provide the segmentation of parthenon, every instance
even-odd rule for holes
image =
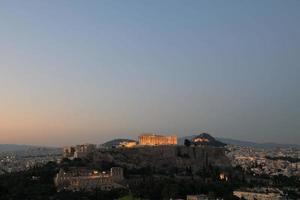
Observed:
[[[139,144],[142,145],[176,145],[177,143],[177,136],[171,135],[173,136],[167,136],[151,134],[143,134],[139,136]]]

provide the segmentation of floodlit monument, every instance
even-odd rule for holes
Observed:
[[[151,146],[160,145],[176,145],[177,143],[177,136],[167,136],[151,134],[143,134],[139,136],[139,145],[153,145]]]

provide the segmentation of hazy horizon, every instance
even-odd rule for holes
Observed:
[[[181,136],[189,135],[195,131],[206,132],[214,136],[249,141],[300,144],[300,80],[299,76],[300,68],[300,1],[295,0],[285,1],[275,0],[257,1],[179,1],[175,0],[157,1],[57,1],[13,1],[5,0],[0,2],[0,137],[0,144],[35,144],[53,146],[60,146],[85,142],[98,143],[114,138],[136,138],[140,133],[147,132],[174,134]]]
[[[43,144],[39,143],[33,144],[35,143],[0,143],[0,145],[18,145],[23,146],[21,145],[27,146],[48,147],[59,148],[68,146],[72,146],[82,144],[94,144],[99,145],[112,140],[117,139],[130,139],[138,141],[138,136],[144,133],[140,133],[138,134],[130,135],[129,134],[127,138],[126,135],[119,137],[117,136],[105,137],[105,139],[98,138],[97,140],[91,140],[93,139],[87,140],[78,140],[71,142],[70,141],[66,143],[45,143]],[[271,144],[292,145],[300,145],[297,143],[289,143],[279,142],[267,141],[261,142],[263,141],[245,140],[237,138],[229,138],[220,136],[215,139],[226,139],[239,141],[243,142],[247,142],[259,144]],[[193,136],[202,133],[197,131],[197,133],[193,132],[191,134],[185,135],[187,134],[181,135],[177,135],[179,139],[190,136]],[[175,134],[168,134],[153,132],[154,134],[173,135]],[[214,137],[214,136],[215,135],[211,134],[210,135]]]

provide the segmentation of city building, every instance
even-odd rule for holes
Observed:
[[[272,188],[253,188],[251,189],[245,190],[241,191],[241,190],[235,191],[234,190],[233,195],[247,200],[270,200],[268,199],[277,200],[282,200],[284,199],[281,193],[282,193],[280,190]]]
[[[151,134],[143,134],[139,136],[139,144],[142,145],[176,145],[177,143],[177,136],[167,136]]]
[[[208,200],[208,196],[206,195],[187,195],[187,198],[185,199],[190,200]]]
[[[228,145],[227,148],[228,149],[227,156],[231,159],[233,167],[238,166],[251,173],[251,174],[260,175],[276,176],[281,175],[289,177],[294,176],[300,176],[300,172],[299,168],[300,164],[299,153],[300,153],[300,149],[288,148],[279,148],[276,150],[272,149],[268,149],[245,147],[233,145]]]

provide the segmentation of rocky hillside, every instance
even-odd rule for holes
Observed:
[[[177,170],[185,170],[188,168],[195,172],[207,167],[211,166],[224,167],[229,167],[230,165],[229,159],[225,155],[225,150],[224,148],[209,146],[195,146],[191,147],[181,146],[158,146],[152,147],[147,147],[124,148],[106,149],[101,149],[97,152],[94,153],[93,157],[95,162],[105,162],[114,163],[118,165],[125,166],[130,168],[134,168],[153,167],[160,170],[164,171]]]

